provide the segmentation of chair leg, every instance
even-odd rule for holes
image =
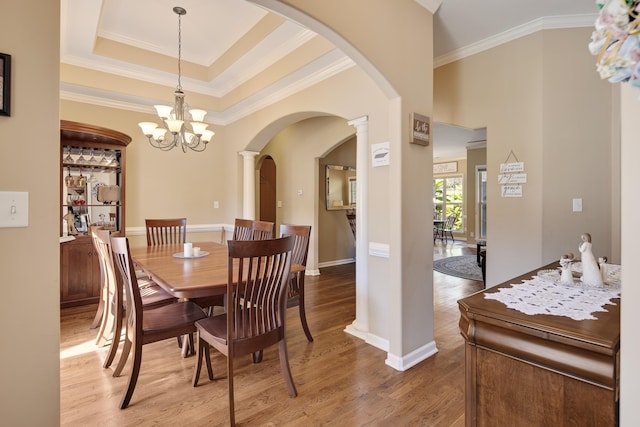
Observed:
[[[90,329],[96,329],[101,322],[102,319],[105,311],[105,299],[101,298],[99,301],[98,307],[93,321],[90,327]],[[100,336],[100,334],[97,335]]]
[[[203,340],[198,340],[198,350],[196,354],[197,359],[192,380],[193,387],[197,387],[200,374],[202,365],[202,359],[204,351],[204,346],[205,344]]]
[[[261,362],[263,359],[263,350],[260,350],[252,354],[252,360],[254,364],[261,363]]]
[[[128,337],[126,337],[124,343],[121,355],[117,366],[113,373],[113,377],[119,377],[125,365],[131,350],[132,344]]]
[[[297,396],[297,392],[292,376],[290,369],[288,357],[288,353],[286,344],[286,340],[283,338],[278,342],[279,348],[279,357],[281,369],[289,394],[292,398]]]
[[[307,338],[309,342],[313,342],[313,338],[310,332],[307,321],[306,316],[305,305],[304,282],[304,276],[298,279],[299,289],[299,313],[303,329]]]
[[[101,315],[100,327],[96,336],[95,346],[102,347],[108,344],[109,339],[107,334],[113,330],[114,319],[112,319],[108,310],[105,314],[104,311]],[[93,324],[92,327],[93,330]]]
[[[125,393],[121,402],[120,409],[125,409],[129,404],[136,385],[140,369],[141,364],[142,348],[142,343],[136,342],[134,352],[134,357],[132,369],[127,388]]]
[[[235,426],[234,403],[233,380],[233,359],[231,355],[227,355],[227,362],[228,384],[229,407],[230,421],[230,426]]]
[[[106,314],[111,317],[115,317],[115,322],[113,322],[112,331],[113,329],[110,348],[106,358],[103,364],[103,368],[109,368],[113,362],[115,358],[120,342],[121,335],[122,331],[122,317],[120,313],[112,315]]]
[[[204,356],[205,359],[209,380],[214,380],[213,372],[211,364],[209,346],[207,342],[198,338],[198,345],[197,360],[196,365],[194,370],[193,383],[193,387],[197,387],[199,379],[202,365],[202,360]]]

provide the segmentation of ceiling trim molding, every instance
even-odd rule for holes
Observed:
[[[293,34],[284,25],[280,27],[283,31],[277,30],[268,38],[259,43],[246,54],[223,72],[216,78],[217,90],[218,93],[214,96],[222,97],[260,73],[287,55],[317,36],[314,32],[296,26],[297,32]],[[270,54],[265,56],[262,52],[270,52]],[[282,38],[275,36],[281,32]]]
[[[321,68],[314,64],[312,73],[303,68],[291,74],[279,82],[252,95],[241,102],[224,111],[224,117],[221,124],[230,124],[250,114],[275,103],[305,89],[355,66],[355,62],[337,49],[320,58],[316,62],[322,61],[326,63]]]
[[[441,5],[443,0],[415,0],[416,2],[429,11],[434,15]]]
[[[596,14],[582,14],[576,15],[542,17],[506,31],[467,46],[434,58],[434,69],[442,66],[482,52],[501,45],[542,30],[572,28],[586,27],[593,26],[598,15]]]
[[[355,62],[341,52],[335,49],[307,66],[290,75],[271,86],[258,92],[242,101],[221,112],[207,110],[207,123],[218,125],[227,125],[257,111],[355,66]],[[126,95],[110,91],[62,82],[60,86],[60,99],[100,106],[156,115],[155,110],[151,107],[159,101],[140,97]]]

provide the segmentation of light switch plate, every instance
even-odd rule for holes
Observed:
[[[582,212],[582,199],[580,198],[574,198],[573,201],[573,212]]]
[[[28,227],[28,216],[29,194],[28,192],[12,192],[0,191],[0,228],[7,228]]]

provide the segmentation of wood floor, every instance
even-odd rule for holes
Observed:
[[[263,362],[254,366],[248,357],[235,359],[235,380],[236,424],[248,426],[263,425],[311,426],[324,425],[357,426],[389,425],[460,426],[464,425],[464,355],[463,340],[459,333],[457,300],[482,288],[482,283],[434,273],[435,335],[438,353],[405,372],[399,372],[385,365],[386,353],[344,332],[344,327],[353,321],[355,314],[355,268],[352,264],[322,269],[320,276],[306,278],[307,317],[315,342],[308,343],[301,327],[295,306],[288,311],[288,345],[292,374],[298,390],[298,398],[289,398],[280,370],[276,347],[265,350]],[[96,330],[89,330],[96,306],[86,306],[61,310],[61,426],[145,426],[149,425],[216,426],[228,425],[226,359],[212,351],[212,360],[215,378],[211,383],[204,373],[197,389],[190,386],[195,358],[181,358],[175,339],[144,346],[141,372],[130,406],[124,410],[117,409],[128,380],[129,366],[118,379],[112,377],[113,369],[101,368],[108,349],[94,346]],[[475,249],[456,244],[436,243],[433,258],[475,253]]]

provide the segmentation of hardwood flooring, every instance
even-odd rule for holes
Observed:
[[[458,329],[458,299],[482,289],[482,283],[453,277],[434,272],[435,334],[438,353],[405,372],[399,372],[385,365],[386,353],[342,331],[355,317],[355,264],[323,268],[320,276],[306,277],[308,322],[315,341],[308,343],[301,327],[296,306],[288,311],[288,345],[292,374],[298,390],[298,398],[289,398],[280,370],[276,347],[266,349],[262,363],[254,366],[248,356],[235,359],[235,399],[237,424],[246,426],[263,425],[312,426],[325,425],[348,426],[409,425],[432,426],[464,426],[464,343]],[[117,409],[128,380],[129,365],[119,378],[112,377],[113,369],[101,368],[108,348],[97,348],[94,343],[96,331],[89,329],[96,306],[61,309],[61,426],[143,426],[152,425],[219,426],[228,425],[226,358],[211,350],[215,378],[211,383],[203,372],[199,387],[192,388],[191,381],[195,358],[181,358],[175,339],[144,346],[141,372],[130,406],[124,410]],[[476,253],[460,243],[445,245],[436,242],[433,258]]]

